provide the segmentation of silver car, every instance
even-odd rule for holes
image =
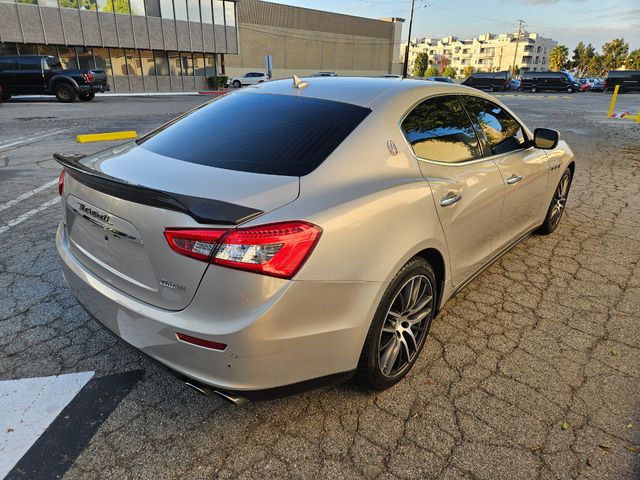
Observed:
[[[531,232],[549,234],[555,230],[564,210],[575,166],[572,151],[553,129],[531,130],[494,97],[464,86],[400,79],[337,78],[271,82],[228,94],[197,108],[136,141],[86,157],[55,155],[64,168],[59,182],[64,214],[56,240],[66,282],[80,303],[113,334],[174,371],[190,386],[234,400],[276,396],[352,377],[371,389],[386,389],[400,380],[411,368],[424,345],[432,320],[448,299],[488,265]]]

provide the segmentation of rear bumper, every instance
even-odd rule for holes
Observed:
[[[92,92],[96,93],[110,91],[110,87],[107,83],[99,85],[98,84],[84,85],[79,85],[78,88],[80,93],[87,93]]]
[[[115,335],[150,357],[178,373],[209,386],[238,393],[276,389],[286,393],[285,387],[325,377],[334,379],[355,369],[370,322],[385,284],[369,282],[316,282],[269,279],[270,291],[261,305],[226,290],[230,287],[220,282],[220,272],[226,277],[241,276],[249,283],[263,277],[255,274],[211,266],[190,305],[182,311],[164,310],[136,300],[93,275],[73,256],[68,247],[65,229],[61,223],[56,236],[56,246],[62,261],[64,278],[76,298],[93,317]],[[176,340],[176,332],[227,344],[225,351],[217,351]],[[230,278],[225,284],[237,286],[237,278]]]

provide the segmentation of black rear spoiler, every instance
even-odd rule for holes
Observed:
[[[162,208],[187,214],[200,223],[211,224],[238,225],[261,215],[263,211],[227,202],[173,193],[154,189],[130,183],[89,168],[80,162],[84,155],[54,153],[53,158],[62,165],[69,175],[84,185],[101,192],[124,200],[155,207]]]

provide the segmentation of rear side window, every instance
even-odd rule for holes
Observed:
[[[19,57],[19,64],[21,70],[41,70],[42,66],[41,57]]]
[[[526,139],[521,125],[507,112],[501,107],[489,101],[482,98],[471,96],[462,96],[460,99],[474,122],[482,141],[484,149],[486,153],[491,152],[492,156],[524,148],[526,145]]]
[[[402,123],[402,129],[416,156],[425,159],[449,163],[455,163],[481,157],[481,149],[473,127],[466,112],[456,97],[452,96],[443,96],[426,99],[412,110]]]
[[[197,164],[233,170],[266,174],[290,176],[303,176],[317,168],[360,123],[370,113],[370,109],[346,103],[288,95],[241,93],[234,93],[220,98],[159,131],[153,133],[139,142],[141,147],[158,154]]]
[[[0,71],[12,70],[16,70],[17,68],[17,63],[15,59],[11,57],[6,57],[4,58],[0,58]]]

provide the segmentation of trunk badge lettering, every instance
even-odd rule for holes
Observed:
[[[163,286],[172,289],[182,291],[186,290],[185,286],[174,282],[168,281],[170,280],[161,279],[159,283]]]

